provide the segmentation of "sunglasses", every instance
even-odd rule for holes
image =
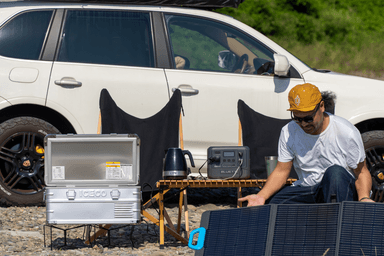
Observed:
[[[309,123],[313,122],[313,118],[317,112],[319,108],[320,104],[321,103],[317,104],[316,108],[315,109],[313,114],[312,112],[312,114],[301,118],[299,117],[294,116],[291,111],[291,115],[292,121],[293,119],[296,123],[300,123],[304,121],[305,123]]]

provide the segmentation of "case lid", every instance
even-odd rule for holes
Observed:
[[[97,185],[104,186],[137,185],[139,182],[140,167],[139,160],[139,151],[140,140],[136,134],[97,134],[91,135],[69,134],[65,135],[61,134],[55,135],[47,135],[45,138],[45,182],[47,186],[63,187],[74,186],[92,186]]]

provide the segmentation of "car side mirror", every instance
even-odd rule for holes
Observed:
[[[228,50],[222,50],[224,51],[220,51],[218,55],[218,66],[224,69],[228,70],[232,70],[236,63],[238,57],[232,52]]]
[[[287,76],[288,72],[289,72],[290,64],[286,56],[278,54],[274,54],[274,64],[275,62],[274,70],[274,74],[278,76]]]

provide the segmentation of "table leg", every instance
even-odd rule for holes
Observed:
[[[241,198],[242,196],[242,188],[240,187],[238,187],[237,194],[237,199]],[[241,202],[237,200],[237,208],[241,208],[242,206],[242,202]]]
[[[174,230],[175,232],[176,230],[172,222],[172,221],[169,216],[165,208],[164,211],[164,216],[170,228]]]
[[[163,249],[164,247],[164,206],[163,197],[163,193],[161,190],[159,193],[159,208],[160,214],[159,218],[160,238],[160,249]]]
[[[180,235],[181,221],[182,210],[183,204],[183,192],[180,192],[179,199],[179,205],[178,220],[177,233],[179,233]]]
[[[142,206],[142,209],[145,210],[151,206],[153,204],[159,200],[159,194],[161,193],[158,193],[149,200]],[[163,194],[163,195],[167,193],[170,189],[165,189],[162,194]]]
[[[183,191],[184,197],[184,204],[185,218],[186,234],[186,238],[189,239],[189,218],[188,214],[187,197],[187,191],[185,190]]]
[[[188,244],[188,240],[184,238],[177,233],[173,230],[164,225],[164,231],[168,233],[183,243],[187,245]],[[154,223],[156,225],[160,227],[160,221],[153,216],[147,212],[143,210],[142,212],[141,212],[143,216],[144,216]]]
[[[90,238],[85,241],[86,244],[90,244],[94,241],[100,236],[105,234],[109,231],[106,231],[113,225],[111,224],[107,224],[105,225],[100,225],[105,229],[100,229],[92,236],[90,236]],[[89,236],[89,231],[91,230],[87,230],[87,236]]]

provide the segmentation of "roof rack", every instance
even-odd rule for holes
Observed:
[[[213,8],[232,7],[237,8],[239,4],[245,0],[21,0],[27,2],[58,2],[87,3],[110,4],[126,4],[145,5],[172,6],[185,7],[208,8]]]

